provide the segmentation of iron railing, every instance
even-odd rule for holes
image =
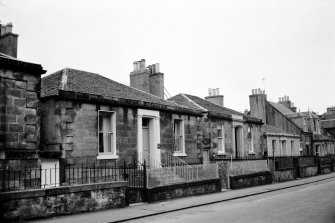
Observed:
[[[135,161],[127,163],[125,161],[124,164],[120,166],[107,164],[107,163],[100,165],[92,164],[94,165],[87,165],[83,164],[75,166],[71,165],[67,165],[60,168],[57,167],[45,169],[39,168],[25,168],[22,170],[4,169],[0,170],[0,191],[5,191],[22,190],[44,188],[51,187],[66,186],[106,182],[123,181],[128,181],[128,187],[143,187],[146,183],[145,179],[146,165]]]

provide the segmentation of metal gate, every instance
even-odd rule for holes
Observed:
[[[146,202],[146,182],[147,184],[146,177],[146,166],[145,161],[143,164],[137,161],[133,161],[128,163],[124,162],[123,171],[123,177],[125,181],[128,181],[128,187],[126,191],[126,198],[128,203],[131,203]]]

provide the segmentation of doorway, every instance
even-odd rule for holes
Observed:
[[[151,162],[150,161],[150,136],[149,125],[150,119],[148,118],[142,118],[142,135],[143,159],[150,167]]]
[[[241,157],[243,156],[242,145],[242,127],[240,126],[236,126],[234,129],[235,137],[234,141],[235,145],[235,150],[236,158]]]
[[[160,164],[161,158],[161,153],[159,148],[160,142],[160,133],[159,112],[155,111],[140,109],[138,109],[138,117],[137,121],[138,125],[137,134],[137,141],[138,161],[142,163],[145,161],[148,166],[153,167],[159,167],[162,165]]]

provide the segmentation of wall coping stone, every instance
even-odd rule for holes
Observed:
[[[262,172],[248,173],[250,174],[236,175],[232,175],[229,177],[234,178],[242,178],[255,177],[265,175],[271,174],[271,171],[260,171]]]
[[[201,185],[213,183],[220,183],[221,185],[221,178],[213,178],[215,179],[203,180],[189,182],[185,182],[169,185],[160,186],[151,188],[148,188],[147,191],[154,192],[161,191],[165,191],[166,189],[171,190],[179,188],[184,187],[196,186]]]
[[[105,182],[101,183],[85,184],[81,185],[65,186],[49,188],[37,189],[30,190],[16,191],[4,192],[0,193],[0,201],[12,200],[16,199],[31,198],[47,196],[54,196],[62,194],[73,193],[75,193],[85,191],[108,189],[118,187],[128,187],[128,182],[126,181],[121,181],[119,182]]]

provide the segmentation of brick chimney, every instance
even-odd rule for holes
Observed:
[[[264,89],[263,91],[260,89],[252,89],[252,95],[249,96],[250,110],[250,115],[260,119],[262,119],[263,123],[266,123],[266,112],[265,103],[267,100],[267,94],[266,96]]]
[[[13,27],[12,23],[9,23],[5,25],[0,24],[0,52],[16,58],[17,58],[17,51],[18,35],[13,33],[12,32],[12,27]]]
[[[145,59],[143,59],[139,61],[135,61],[133,64],[133,70],[130,74],[130,86],[154,95],[164,99],[164,74],[160,72],[159,65],[158,63],[150,65],[147,68],[145,65]]]
[[[219,94],[219,88],[213,89],[209,88],[208,90],[209,96],[205,97],[206,100],[223,107],[224,105],[224,96]]]

